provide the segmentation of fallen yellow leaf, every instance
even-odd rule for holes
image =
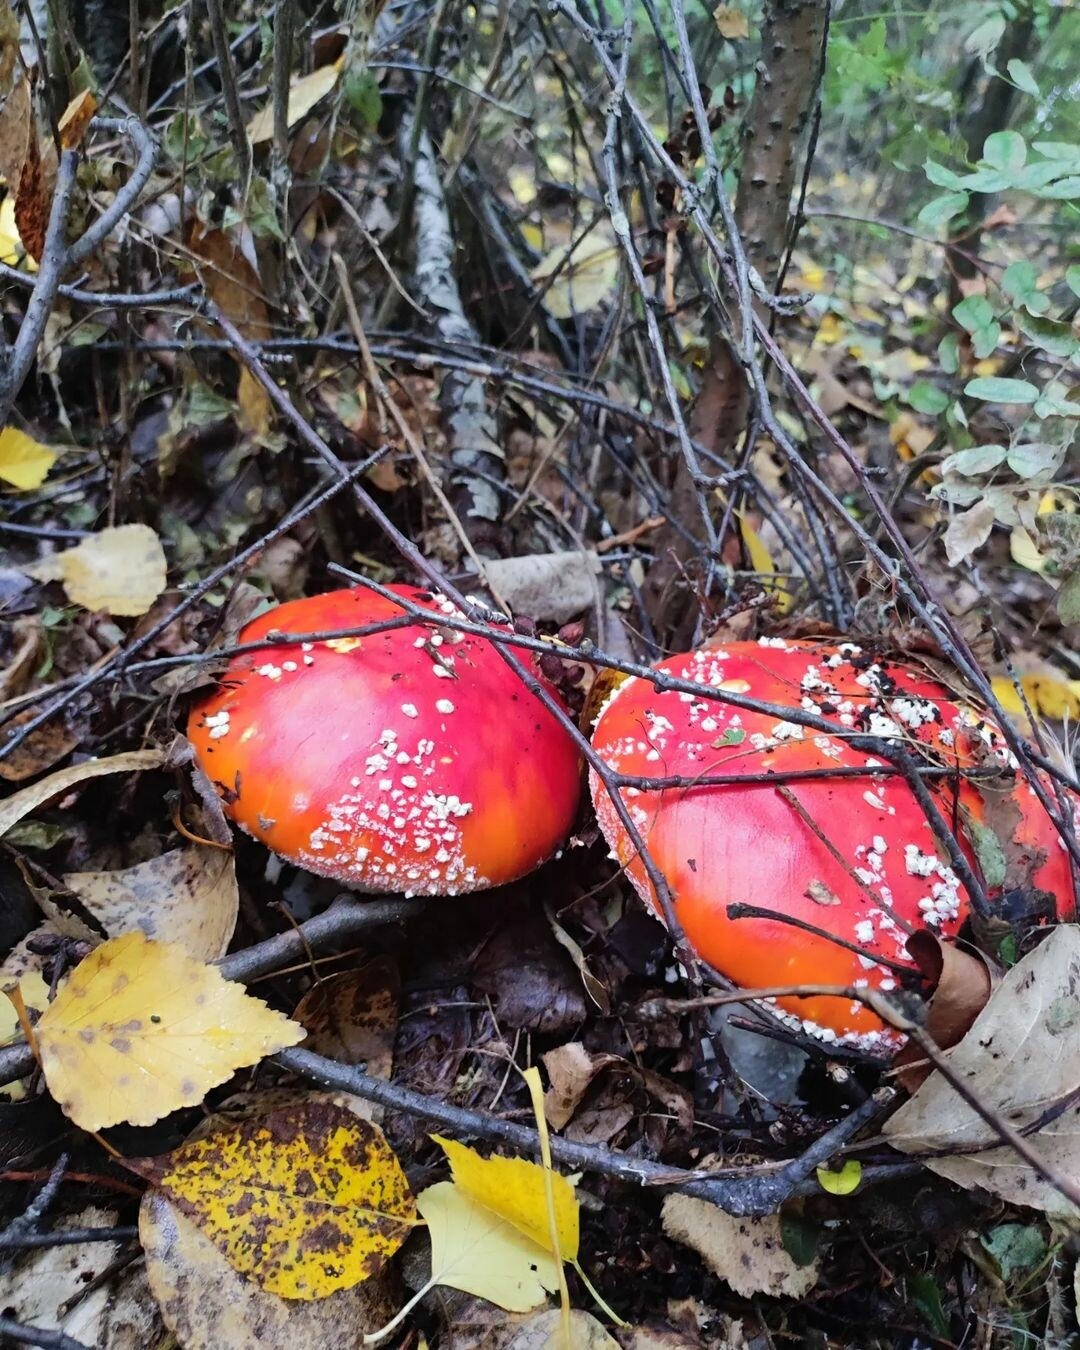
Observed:
[[[22,569],[39,580],[60,580],[71,601],[91,611],[104,610],[116,617],[139,617],[148,610],[166,586],[166,560],[160,539],[150,527],[138,523],[107,528],[82,540],[78,545]]]
[[[737,511],[740,533],[752,568],[761,580],[763,590],[775,597],[777,612],[782,615],[789,612],[794,601],[785,578],[776,576],[776,568],[770,552],[759,534],[750,523],[743,512]]]
[[[543,304],[555,318],[566,319],[596,307],[614,290],[618,276],[619,248],[604,236],[593,234],[572,248],[562,247],[553,250],[532,270],[532,279],[541,283],[550,277],[554,278],[543,294]]]
[[[1029,674],[1021,677],[1019,682],[1028,706],[1034,715],[1051,721],[1080,720],[1080,681],[1065,679],[1052,674]],[[992,678],[991,685],[995,696],[1004,710],[1014,718],[1026,723],[1026,709],[1011,677],[1001,676]]]
[[[36,1038],[47,1086],[66,1114],[83,1129],[94,1131],[123,1122],[147,1126],[182,1107],[200,1104],[207,1091],[269,1054],[302,1041],[306,1033],[301,1026],[224,979],[217,969],[192,959],[180,945],[150,941],[138,930],[108,940],[77,965],[37,1025]]]
[[[335,62],[319,68],[307,75],[293,80],[290,85],[286,116],[287,124],[290,128],[303,118],[318,102],[334,89],[344,67],[344,57]],[[258,112],[248,125],[248,137],[252,144],[256,145],[271,139],[273,135],[273,104],[268,104]]]
[[[126,1164],[156,1185],[210,1239],[232,1266],[265,1290],[285,1298],[309,1301],[349,1288],[376,1274],[400,1247],[415,1223],[416,1206],[401,1165],[378,1127],[337,1104],[314,1097],[188,1142],[168,1155]]]
[[[57,452],[41,444],[19,429],[8,426],[0,434],[0,479],[22,490],[32,490],[41,486],[58,456]],[[11,262],[3,236],[6,232],[0,220],[0,252],[4,253],[3,262]]]
[[[544,1168],[527,1160],[495,1156],[485,1159],[467,1146],[435,1134],[434,1139],[443,1149],[450,1163],[454,1181],[469,1197],[497,1214],[541,1248],[550,1253],[553,1247],[549,1222]],[[566,1177],[553,1173],[554,1208],[558,1239],[558,1254],[563,1260],[576,1261],[579,1242],[579,1209],[573,1186]]]

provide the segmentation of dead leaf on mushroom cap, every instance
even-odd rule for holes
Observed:
[[[977,1093],[982,1104],[1019,1131],[1042,1122],[1026,1141],[1050,1167],[1075,1179],[1080,1173],[1080,1058],[1076,1051],[1080,1029],[1080,927],[1067,923],[1054,928],[1043,942],[1007,972],[963,1040],[949,1052],[949,1065]],[[1080,1217],[1078,1209],[1009,1147],[998,1144],[993,1130],[962,1099],[937,1070],[886,1123],[882,1132],[892,1146],[907,1154],[966,1149],[981,1145],[980,1151],[926,1159],[926,1167],[966,1188],[982,1187],[1010,1203],[1026,1205],[1074,1222]]]

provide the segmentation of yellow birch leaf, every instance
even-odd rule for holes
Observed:
[[[104,610],[116,617],[138,617],[147,612],[166,586],[166,560],[160,539],[150,527],[139,523],[106,528],[80,541],[78,545],[45,559],[41,565],[32,564],[23,570],[41,580],[60,579],[71,601],[91,611]]]
[[[180,945],[150,941],[137,929],[105,942],[75,968],[37,1025],[36,1034],[42,1066],[50,1092],[70,1118],[82,1128],[93,1132],[119,1123],[149,1125],[181,1107],[199,1105],[208,1089],[228,1080],[236,1070],[305,1039],[305,1029],[222,977],[217,969],[192,959]]]
[[[287,124],[290,128],[303,118],[318,102],[333,90],[339,80],[344,64],[344,57],[335,62],[319,68],[307,75],[293,80],[290,85],[286,116]],[[254,145],[270,140],[273,135],[273,106],[271,102],[263,107],[249,123],[247,128],[249,140]]]
[[[785,578],[775,576],[776,568],[770,553],[760,535],[745,517],[744,513],[736,511],[740,532],[752,568],[762,579],[762,586],[765,591],[775,597],[777,611],[781,614],[788,613],[793,603],[793,597],[790,592]],[[765,580],[771,577],[776,579]]]
[[[0,479],[22,490],[32,490],[41,486],[58,456],[57,452],[41,444],[19,429],[8,426],[0,434]],[[10,262],[5,248],[3,261]],[[0,238],[0,247],[5,243]]]
[[[119,772],[132,772],[160,767],[165,761],[165,752],[154,749],[124,752],[104,759],[87,761],[64,768],[15,793],[0,803],[0,839],[21,820],[40,806],[86,780]]]
[[[399,1162],[378,1126],[325,1099],[311,1098],[185,1143],[168,1155],[125,1164],[155,1184],[199,1228],[235,1269],[265,1290],[284,1298],[310,1301],[349,1288],[376,1274],[399,1248],[415,1224],[416,1205]]]
[[[442,1147],[449,1161],[455,1183],[472,1199],[496,1213],[546,1252],[552,1252],[552,1240],[549,1222],[544,1168],[528,1160],[495,1156],[485,1159],[468,1146],[434,1134],[433,1139]],[[552,1173],[559,1254],[563,1260],[574,1261],[579,1253],[579,1209],[573,1186],[567,1178],[557,1173]]]
[[[719,4],[714,11],[713,15],[719,34],[724,38],[730,40],[746,39],[749,35],[749,24],[747,16],[739,10],[731,6]]]
[[[446,1285],[495,1303],[506,1311],[525,1312],[542,1305],[548,1292],[556,1292],[559,1286],[558,1262],[550,1252],[529,1238],[504,1219],[451,1182],[440,1182],[426,1189],[417,1199],[417,1209],[427,1223],[432,1247],[432,1285]]]
[[[548,254],[532,272],[532,279],[541,283],[554,275],[554,279],[544,292],[542,302],[552,316],[558,319],[566,319],[596,307],[614,291],[618,275],[619,248],[603,235],[592,235],[578,243],[571,252],[570,247],[560,247]]]

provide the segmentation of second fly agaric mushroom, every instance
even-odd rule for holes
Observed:
[[[633,677],[617,688],[598,715],[592,743],[604,761],[618,773],[649,778],[681,777],[683,785],[660,788],[626,786],[621,797],[672,894],[674,912],[690,944],[704,960],[743,988],[814,983],[894,990],[904,969],[915,969],[904,945],[912,931],[927,927],[944,938],[955,934],[969,911],[969,898],[910,786],[883,761],[848,743],[854,733],[919,748],[945,767],[1013,769],[1014,761],[999,730],[919,671],[875,657],[857,645],[762,639],[670,658],[656,669],[706,688],[814,714],[836,726],[829,733],[685,692],[658,691],[650,681]],[[1010,821],[1010,865],[1027,886],[1051,893],[1062,916],[1076,907],[1069,859],[1054,825],[1026,781],[1008,782],[1003,793],[999,778],[997,816]],[[859,1002],[825,996],[778,999],[777,1009],[820,1038],[887,1052],[903,1040]],[[956,773],[928,784],[975,873],[979,875],[977,836],[990,811],[977,787]],[[640,894],[655,903],[645,869],[604,785],[592,774],[592,792],[601,829]],[[728,906],[740,902],[795,918],[840,939],[846,946],[777,919],[729,917]],[[692,780],[711,775],[735,776],[732,784],[695,785]]]
[[[561,723],[523,683],[488,640],[411,622],[370,635],[301,642],[241,655],[232,661],[219,690],[192,709],[187,730],[202,765],[224,800],[225,812],[246,831],[288,860],[359,889],[452,895],[498,885],[522,876],[556,853],[572,827],[580,794],[580,763],[576,744]],[[240,633],[241,644],[272,635],[335,632],[402,618],[400,606],[362,587],[287,603],[259,617]],[[439,616],[464,617],[447,598],[406,585],[389,589]]]

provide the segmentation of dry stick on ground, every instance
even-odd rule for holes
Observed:
[[[737,1216],[774,1214],[781,1204],[799,1192],[804,1182],[888,1104],[894,1094],[888,1089],[870,1098],[819,1137],[802,1155],[784,1164],[733,1170],[733,1175],[721,1176],[704,1172],[695,1173],[619,1153],[599,1146],[579,1143],[553,1136],[550,1143],[556,1162],[638,1185],[672,1188],[709,1201]],[[461,1135],[472,1136],[536,1155],[541,1149],[537,1130],[479,1111],[462,1108],[370,1076],[360,1070],[300,1049],[289,1049],[274,1056],[272,1062],[324,1086],[348,1092],[392,1110],[408,1113]]]

